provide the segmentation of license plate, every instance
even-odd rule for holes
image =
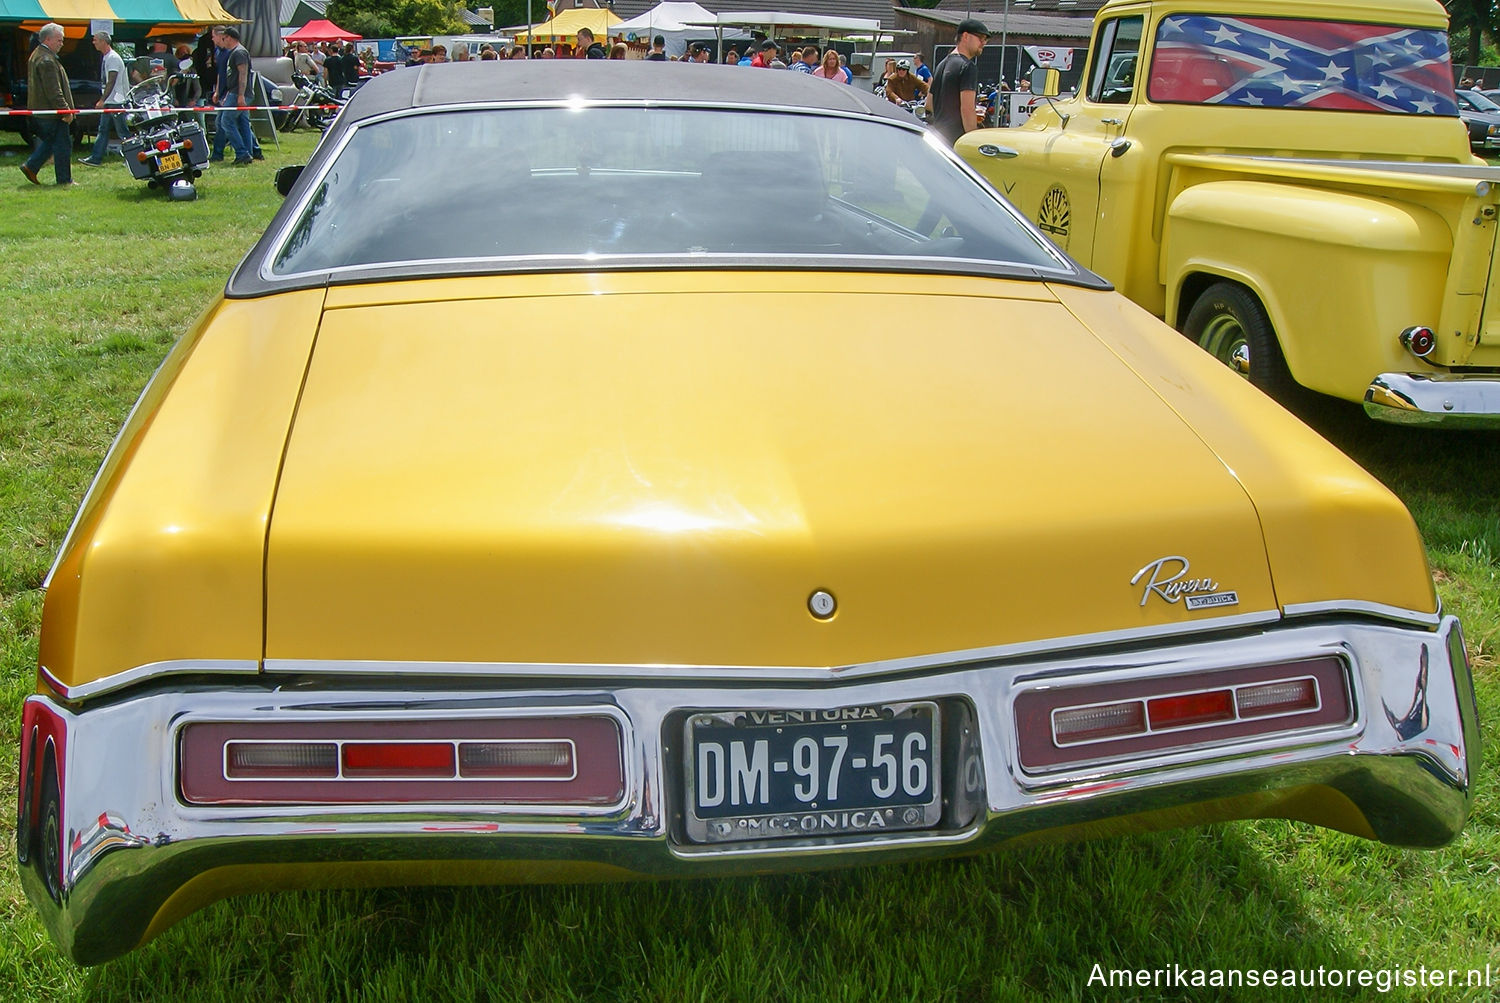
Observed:
[[[174,153],[160,155],[159,162],[159,171],[164,172],[179,170],[182,168],[182,160],[180,154]]]
[[[933,827],[941,818],[940,735],[936,704],[929,702],[802,710],[743,709],[692,713],[685,728],[686,829],[689,840],[705,843],[879,833]]]

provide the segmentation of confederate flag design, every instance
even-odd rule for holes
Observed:
[[[1177,14],[1163,20],[1159,28],[1148,93],[1151,100],[1166,103],[1199,103],[1457,116],[1446,32],[1368,24],[1290,19],[1259,19]]]

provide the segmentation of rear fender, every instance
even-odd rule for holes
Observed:
[[[1166,316],[1180,321],[1193,304],[1187,297],[1204,286],[1203,275],[1235,279],[1255,293],[1267,311],[1294,379],[1305,387],[1351,400],[1360,400],[1373,374],[1409,366],[1413,360],[1399,345],[1398,332],[1411,325],[1438,326],[1453,241],[1449,227],[1438,214],[1422,206],[1334,190],[1256,181],[1224,181],[1199,184],[1180,193],[1168,208],[1163,257],[1168,296]]]

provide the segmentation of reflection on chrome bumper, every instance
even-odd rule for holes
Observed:
[[[1466,821],[1480,752],[1472,684],[1457,622],[1449,616],[1436,631],[1351,622],[1266,630],[1252,636],[1125,652],[959,665],[894,678],[766,687],[735,671],[684,670],[680,680],[566,679],[566,686],[432,677],[430,689],[391,679],[309,676],[139,689],[77,711],[40,694],[28,699],[23,742],[21,817],[17,842],[23,884],[56,941],[79,963],[94,964],[126,952],[207,902],[251,888],[565,880],[592,877],[716,875],[839,866],[1249,817],[1294,817],[1403,846],[1436,846],[1454,838]],[[620,721],[625,760],[623,801],[591,809],[517,809],[488,804],[186,804],[181,795],[176,735],[193,721],[284,722],[494,718],[601,711]],[[692,844],[684,833],[682,722],[689,712],[712,708],[821,709],[919,700],[956,708],[961,721],[945,754],[943,821],[927,830],[711,845]],[[1029,773],[1021,764],[1014,723],[1017,695],[1045,687],[1198,674],[1259,663],[1332,655],[1347,664],[1353,709],[1349,719],[1307,731],[1188,746],[1122,761]]]
[[[1435,425],[1452,428],[1500,428],[1500,375],[1385,373],[1376,377],[1364,394],[1364,409],[1370,417],[1387,422],[1418,425]]]

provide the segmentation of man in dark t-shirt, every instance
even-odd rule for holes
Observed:
[[[350,88],[357,86],[360,78],[361,64],[358,54],[353,43],[346,43],[343,53],[341,57],[343,68],[344,86]]]
[[[965,133],[976,128],[978,124],[975,106],[978,81],[977,57],[988,40],[989,30],[981,20],[969,18],[958,23],[955,49],[940,62],[933,76],[929,96],[932,128],[952,144]]]
[[[653,38],[651,52],[644,58],[649,61],[668,61],[665,51],[666,42],[663,35],[658,34]]]
[[[325,51],[324,67],[329,88],[336,96],[340,96],[346,85],[345,64],[341,55],[336,48],[330,52]]]

